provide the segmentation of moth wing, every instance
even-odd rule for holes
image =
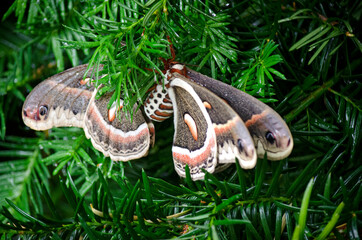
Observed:
[[[289,156],[293,148],[293,137],[287,125],[277,112],[267,105],[250,95],[222,82],[216,80],[197,72],[187,68],[186,73],[187,77],[196,83],[208,89],[224,100],[234,109],[244,122],[254,140],[254,143],[259,157],[263,158],[266,151],[268,160],[280,160]]]
[[[154,131],[153,124],[149,125],[146,121],[142,114],[141,110],[137,109],[136,103],[133,108],[133,119],[127,118],[126,113],[120,110],[116,111],[115,104],[108,110],[106,107],[113,93],[107,93],[97,100],[95,98],[96,92],[95,92],[89,104],[84,121],[84,130],[87,138],[90,138],[93,145],[96,149],[102,152],[105,156],[109,156],[112,160],[119,161],[126,161],[140,158],[148,154],[149,145],[154,143]],[[149,126],[152,128],[150,133]],[[121,107],[123,103],[121,100]]]
[[[22,115],[24,123],[31,128],[37,130],[45,130],[53,127],[68,126],[82,127],[84,116],[93,92],[95,90],[89,81],[92,76],[92,69],[90,69],[87,75],[88,80],[87,84],[82,80],[88,66],[87,63],[67,70],[48,78],[36,86],[27,97],[24,103],[23,108]],[[99,70],[102,70],[103,65],[99,65]]]
[[[186,82],[179,78],[172,78],[169,90],[169,94],[174,108],[174,125],[175,129],[174,138],[172,149],[173,158],[176,172],[181,176],[185,178],[185,166],[188,165],[190,169],[191,178],[194,180],[204,179],[204,174],[203,169],[213,174],[216,164],[217,166],[217,149],[215,132],[210,118],[201,100],[191,86]]]
[[[196,84],[185,77],[175,72],[174,76],[181,79],[187,83],[193,88],[205,107],[210,118],[216,135],[217,145],[217,153],[218,163],[222,164],[231,163],[235,163],[235,158],[237,158],[239,163],[242,168],[247,169],[253,168],[256,164],[257,156],[253,140],[249,132],[244,123],[237,113],[224,101],[209,90]]]

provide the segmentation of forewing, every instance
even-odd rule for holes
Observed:
[[[83,119],[90,100],[94,91],[94,87],[91,85],[92,69],[90,69],[84,82],[83,77],[88,65],[80,65],[55,75],[45,80],[35,87],[27,97],[24,103],[23,108],[22,115],[24,123],[31,128],[37,130],[45,130],[53,127],[68,126],[83,127]],[[101,65],[98,70],[102,70],[103,66]]]
[[[271,108],[257,99],[248,94],[241,91],[229,85],[216,80],[187,68],[186,72],[186,76],[195,83],[208,89],[227,102],[243,120],[251,135],[254,140],[255,147],[257,148],[257,153],[259,157],[263,158],[266,151],[268,160],[279,160],[288,157],[293,148],[293,138],[288,127],[282,118]]]

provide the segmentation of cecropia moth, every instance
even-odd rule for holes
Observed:
[[[189,166],[192,180],[204,179],[204,170],[211,173],[218,169],[223,169],[237,160],[241,167],[248,169],[253,168],[256,163],[257,156],[263,157],[266,152],[268,160],[279,160],[285,158],[291,153],[293,146],[293,139],[288,127],[280,116],[270,107],[251,96],[228,85],[194,71],[181,64],[171,64],[167,70],[164,85],[156,85],[149,93],[144,103],[144,109],[136,111],[137,105],[133,106],[135,111],[132,123],[126,116],[124,112],[117,109],[115,102],[109,110],[107,105],[112,94],[108,93],[96,100],[95,97],[98,90],[91,85],[91,70],[84,80],[83,77],[88,65],[83,65],[72,68],[51,77],[36,86],[26,99],[23,108],[22,116],[25,124],[34,130],[45,130],[53,127],[72,126],[83,128],[87,137],[90,138],[94,147],[113,160],[124,161],[140,158],[147,155],[149,148],[154,142],[155,134],[154,127],[151,121],[162,121],[174,115],[175,131],[172,152],[175,169],[180,176],[185,177],[185,165]]]

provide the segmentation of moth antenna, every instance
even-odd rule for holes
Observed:
[[[167,36],[167,38],[170,44],[170,49],[172,58],[167,60],[170,62],[168,63],[171,63],[175,60],[176,56],[174,48],[171,40],[169,36]]]
[[[165,71],[162,72],[166,73],[166,71],[170,69],[170,65],[172,64],[176,64],[179,62],[174,61],[176,57],[175,51],[171,40],[169,36],[167,36],[168,41],[170,44],[169,48],[170,46],[171,56],[173,56],[169,59],[166,59],[161,57],[159,58],[163,63],[165,67]]]
[[[167,59],[160,57],[159,59],[162,61],[165,67],[165,69],[169,69],[169,59],[165,60]],[[166,70],[165,71],[166,73]]]
[[[156,70],[149,68],[144,68],[145,70],[157,73],[158,74],[160,73]]]

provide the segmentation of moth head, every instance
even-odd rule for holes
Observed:
[[[172,74],[173,73],[178,73],[184,76],[186,76],[187,75],[186,70],[187,70],[185,66],[185,65],[178,63],[173,63],[175,64],[171,64],[169,72]]]
[[[293,139],[289,129],[282,118],[278,115],[272,113],[268,111],[252,125],[253,131],[254,132],[258,133],[254,136],[253,136],[256,148],[257,148],[258,157],[263,158],[266,151],[268,160],[280,160],[288,157],[291,152],[293,148]]]

